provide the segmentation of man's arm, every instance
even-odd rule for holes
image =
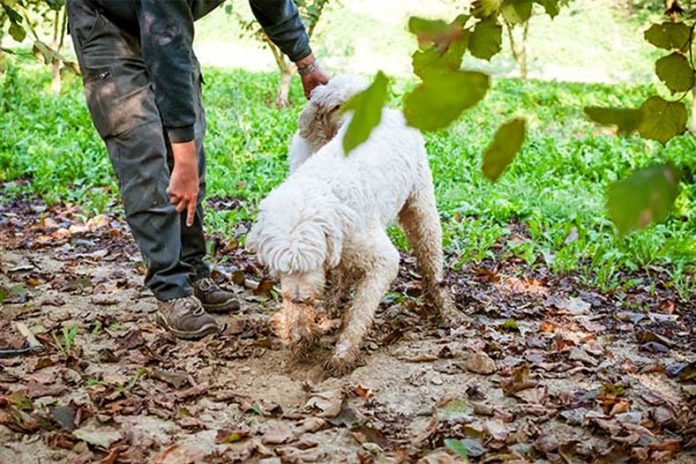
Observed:
[[[136,0],[135,5],[139,24],[142,54],[149,74],[164,127],[171,143],[174,161],[174,166],[167,191],[178,212],[187,211],[187,226],[192,225],[196,209],[199,183],[196,158],[194,126],[196,119],[194,94],[192,45],[194,32],[192,15],[187,0]]]
[[[300,72],[305,94],[307,98],[315,86],[327,83],[330,78],[316,65],[314,56],[310,47],[308,35],[300,17],[299,12],[293,0],[250,0],[250,5],[253,13],[269,38],[291,61],[295,62],[300,70],[307,69],[307,72]]]
[[[171,142],[186,142],[194,139],[195,110],[194,101],[193,64],[192,47],[194,31],[193,26],[193,18],[187,0],[139,0],[135,2],[137,18],[139,22],[142,53],[152,84],[160,113]]]
[[[312,53],[309,43],[309,39],[305,28],[301,20],[298,9],[292,0],[250,0],[251,10],[269,38],[291,61],[296,62],[308,57]]]

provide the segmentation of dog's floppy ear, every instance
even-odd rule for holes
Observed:
[[[245,247],[250,253],[257,254],[258,249],[258,245],[260,224],[263,219],[260,216],[252,226],[246,237]],[[266,265],[262,261],[262,257],[258,256],[257,257],[261,265]]]
[[[301,114],[299,120],[299,135],[303,138],[314,142],[318,142],[320,146],[332,139],[337,131],[337,116],[340,109],[340,105],[336,105],[329,109],[310,100]]]

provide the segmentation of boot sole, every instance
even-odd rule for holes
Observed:
[[[216,325],[207,325],[195,332],[185,332],[172,328],[167,322],[163,315],[158,310],[156,317],[156,321],[160,326],[174,335],[178,338],[188,340],[197,340],[214,333],[218,333],[221,329]]]
[[[202,303],[203,308],[210,313],[227,313],[239,311],[241,307],[239,301],[235,298],[222,303],[214,304],[206,304]]]

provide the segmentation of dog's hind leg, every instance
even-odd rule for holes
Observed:
[[[443,281],[443,265],[442,232],[439,216],[437,210],[432,181],[428,180],[425,186],[416,192],[409,198],[399,214],[399,222],[404,230],[407,239],[415,254],[423,278],[423,282],[427,295],[438,310],[442,311],[449,309],[450,303],[449,296]]]
[[[374,229],[368,233],[355,238],[348,250],[343,249],[359,258],[352,261],[361,268],[361,277],[356,285],[353,299],[349,312],[346,316],[344,326],[332,357],[327,364],[327,370],[333,374],[340,375],[347,373],[355,364],[359,357],[361,344],[372,324],[376,310],[381,300],[398,274],[399,258],[398,252],[389,239],[385,231],[380,228]]]

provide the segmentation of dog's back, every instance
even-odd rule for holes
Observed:
[[[394,220],[399,211],[411,194],[423,186],[424,181],[430,182],[430,172],[423,138],[420,132],[407,126],[400,111],[392,109],[384,109],[380,123],[373,131],[367,141],[356,148],[346,156],[342,146],[342,140],[348,123],[344,124],[333,139],[296,167],[292,176],[286,181],[287,187],[281,185],[278,189],[277,195],[284,195],[282,191],[287,188],[300,189],[308,183],[321,183],[346,206],[361,215],[370,215],[385,226]]]

